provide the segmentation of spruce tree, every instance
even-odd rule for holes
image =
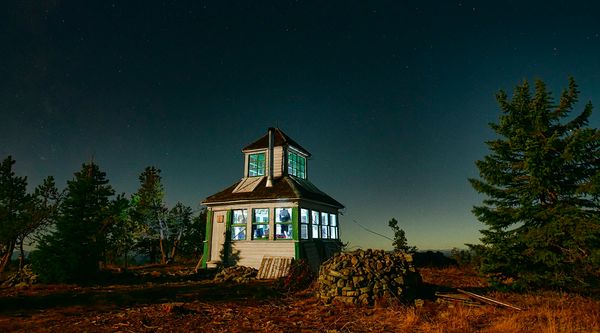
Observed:
[[[489,125],[497,134],[497,138],[486,142],[491,153],[475,163],[480,173],[480,179],[469,179],[475,190],[486,196],[482,205],[474,207],[473,212],[486,227],[482,232],[481,245],[473,247],[482,257],[481,269],[499,281],[515,281],[514,286],[563,288],[581,290],[598,287],[600,262],[600,203],[598,199],[598,180],[600,176],[600,131],[587,125],[592,111],[592,104],[588,102],[580,113],[572,115],[579,93],[575,82],[571,77],[557,104],[542,81],[536,81],[533,93],[526,81],[516,87],[510,100],[504,91],[498,92],[497,97],[501,112],[498,122]]]
[[[114,192],[104,174],[95,163],[83,164],[81,171],[75,173],[74,179],[69,182],[54,232],[41,239],[38,249],[32,253],[32,260],[33,268],[45,282],[85,282],[96,279],[98,275],[106,246],[106,234],[112,221],[110,217],[112,212],[110,198]]]

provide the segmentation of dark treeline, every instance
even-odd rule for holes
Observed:
[[[169,263],[179,259],[197,259],[202,255],[206,215],[204,208],[197,211],[180,203],[168,208],[165,202],[165,191],[161,181],[161,170],[148,166],[139,176],[140,185],[137,192],[128,197],[124,194],[116,194],[104,172],[94,162],[83,164],[81,170],[77,171],[64,190],[58,190],[52,176],[48,177],[30,194],[27,190],[27,178],[17,176],[14,170],[15,160],[9,155],[2,162],[0,169],[0,275],[4,272],[15,250],[19,250],[19,270],[23,269],[25,262],[24,245],[35,246],[29,257],[34,272],[45,282],[73,282],[94,280],[106,265],[119,266],[125,269],[133,263]]]

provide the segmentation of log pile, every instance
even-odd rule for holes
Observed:
[[[373,250],[369,249],[345,253],[340,253],[331,258],[321,266],[318,279],[318,293],[321,300],[326,303],[339,302],[348,304],[371,305],[379,298],[390,298],[394,297],[406,300],[415,299],[416,289],[421,282],[421,277],[412,264],[412,258],[410,254],[398,252],[389,253],[382,250]]]
[[[258,270],[251,267],[239,266],[232,266],[224,269],[217,273],[214,278],[214,282],[218,282],[221,283],[225,282],[246,283],[256,278]]]
[[[2,287],[26,287],[31,285],[37,283],[38,277],[31,269],[30,265],[25,265],[21,271],[18,271],[2,283]]]

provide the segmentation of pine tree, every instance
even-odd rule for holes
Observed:
[[[15,161],[10,155],[4,159],[0,165],[0,274],[2,273],[9,262],[16,246],[27,208],[33,198],[27,193],[27,181],[26,177],[19,177],[14,173],[13,168]]]
[[[473,212],[486,227],[482,232],[482,245],[473,247],[482,257],[481,269],[501,281],[516,280],[515,286],[567,288],[572,289],[597,288],[600,280],[600,205],[597,188],[600,168],[600,133],[597,129],[588,127],[588,120],[592,112],[592,106],[589,102],[581,112],[575,116],[571,115],[579,94],[575,81],[570,78],[568,88],[563,91],[558,104],[554,104],[553,98],[542,81],[537,81],[532,95],[527,81],[516,87],[510,100],[505,92],[499,91],[497,98],[501,111],[498,123],[493,123],[489,125],[497,134],[497,138],[487,142],[490,152],[483,160],[475,161],[480,173],[480,179],[469,179],[474,189],[486,196],[481,206],[474,207]]]
[[[139,245],[146,248],[153,262],[157,246],[160,252],[161,258],[160,262],[164,264],[167,260],[166,240],[169,232],[167,220],[168,218],[168,209],[164,202],[164,188],[162,184],[161,170],[153,167],[146,167],[139,177],[140,183],[140,187],[132,199],[135,206],[134,219],[143,226],[144,236]]]
[[[394,217],[388,222],[388,226],[394,231],[394,239],[392,245],[394,246],[394,250],[409,253],[415,253],[418,249],[414,246],[409,246],[406,236],[405,231],[398,226],[398,222]]]
[[[95,163],[83,164],[81,171],[75,173],[74,179],[68,182],[67,190],[57,219],[55,231],[41,239],[38,249],[32,253],[32,262],[34,271],[46,282],[85,282],[97,278],[101,264],[104,259],[106,244],[106,235],[112,221],[111,216],[111,205],[110,198],[114,192],[104,174]]]

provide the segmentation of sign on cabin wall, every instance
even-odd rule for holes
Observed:
[[[224,223],[224,215],[218,215],[217,218],[217,223]]]

